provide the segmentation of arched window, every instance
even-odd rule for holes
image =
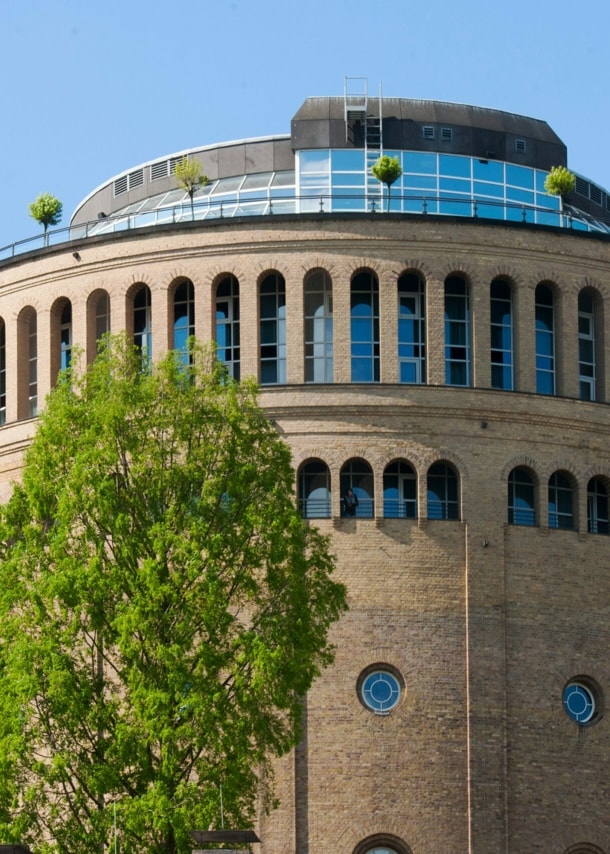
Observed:
[[[564,473],[556,472],[549,478],[548,491],[548,515],[549,519],[548,523],[550,528],[557,528],[570,530],[574,529],[573,496],[573,492],[572,485],[568,477]]]
[[[66,300],[63,306],[60,319],[60,370],[64,370],[70,367],[72,351],[72,310],[70,301]]]
[[[371,271],[363,271],[354,276],[351,283],[351,376],[352,382],[379,382],[380,377],[379,358],[379,288],[377,276]]]
[[[352,459],[345,463],[341,470],[340,477],[340,482],[342,509],[342,515],[355,515],[362,518],[372,518],[374,514],[374,483],[372,469],[366,461],[361,459]],[[353,490],[358,502],[355,514],[346,514],[345,497],[349,489]]]
[[[537,393],[554,395],[556,391],[555,368],[555,312],[553,291],[546,285],[540,284],[536,287],[535,296],[535,329],[536,389]]]
[[[96,348],[99,349],[99,343],[103,336],[110,332],[110,300],[107,292],[101,291],[97,297],[94,308],[95,316],[95,334]]]
[[[141,351],[143,364],[148,364],[152,357],[152,315],[151,292],[147,285],[142,285],[135,294],[133,302],[133,325],[134,343]]]
[[[299,503],[301,512],[304,518],[329,518],[331,514],[331,500],[330,473],[327,465],[322,460],[309,460],[302,465],[299,471]]]
[[[595,310],[593,296],[590,291],[584,290],[579,293],[578,302],[578,349],[579,371],[579,396],[581,400],[596,400],[596,382],[597,374],[596,363]]]
[[[447,463],[439,462],[431,466],[428,472],[427,487],[428,519],[443,519],[456,520],[460,518],[459,503],[459,479],[454,467]]]
[[[445,282],[445,354],[446,384],[456,386],[471,386],[471,340],[469,294],[468,286],[465,280],[458,276],[449,276]]]
[[[603,534],[607,535],[610,533],[608,511],[608,491],[605,483],[598,477],[594,477],[589,480],[587,491],[587,525],[589,533]]]
[[[377,834],[367,838],[357,845],[353,854],[411,854],[411,849],[403,841],[392,834]]]
[[[425,282],[419,275],[411,273],[405,273],[398,278],[398,347],[399,379],[400,383],[412,383],[417,384],[426,382],[425,323]]]
[[[17,323],[18,373],[18,386],[17,417],[21,419],[35,416],[38,412],[38,400],[37,377],[38,372],[37,355],[37,318],[36,311],[31,307],[26,307],[20,312]]]
[[[261,384],[265,385],[276,384],[282,384],[286,382],[286,295],[284,278],[279,273],[271,273],[262,280],[260,287],[260,360]]]
[[[224,363],[230,376],[236,380],[240,380],[240,310],[239,283],[236,277],[232,275],[228,275],[219,282],[216,289],[216,332],[217,354],[219,360]]]
[[[512,293],[510,285],[502,279],[496,279],[491,283],[490,292],[491,376],[491,388],[510,390],[514,389],[513,370],[513,336],[512,313]]]
[[[516,468],[511,471],[508,480],[508,523],[511,525],[532,526],[536,525],[535,502],[535,487],[534,480],[525,468]]]
[[[309,274],[306,279],[304,289],[305,356],[305,382],[318,382],[329,383],[333,381],[333,325],[332,282],[328,272],[319,270]]]
[[[417,518],[417,480],[415,471],[409,463],[399,460],[388,465],[383,474],[384,518]]]
[[[6,424],[6,329],[4,320],[0,317],[0,425]]]
[[[173,349],[183,352],[183,358],[187,360],[187,343],[189,338],[195,334],[195,302],[194,287],[192,281],[188,279],[182,279],[175,289],[173,297]]]

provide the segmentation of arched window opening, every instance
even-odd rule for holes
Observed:
[[[595,477],[589,480],[587,491],[587,525],[589,533],[608,535],[610,533],[608,511],[608,490],[601,478]]]
[[[134,341],[135,345],[139,348],[142,354],[142,361],[143,365],[149,364],[152,357],[152,315],[151,292],[147,285],[143,285],[135,294],[133,306],[133,319]]]
[[[508,480],[508,521],[509,525],[526,526],[536,526],[535,502],[535,484],[530,474],[524,468],[516,468],[511,471]]]
[[[342,467],[340,477],[342,516],[356,516],[362,518],[372,518],[374,514],[374,483],[372,470],[368,463],[361,459],[352,459]],[[358,502],[352,513],[346,500],[350,489]]]
[[[392,463],[386,467],[383,477],[384,511],[384,518],[417,518],[417,478],[413,467],[407,462],[400,460]]]
[[[460,516],[459,501],[459,478],[453,467],[447,463],[440,462],[431,466],[428,472],[427,487],[428,519],[458,520]]]
[[[6,329],[4,320],[0,318],[0,425],[6,424]]]
[[[192,281],[184,278],[175,289],[173,297],[173,349],[180,352],[184,361],[188,361],[188,339],[195,335],[195,304],[194,287]]]
[[[353,277],[351,284],[351,374],[352,382],[379,382],[380,376],[379,302],[379,288],[377,276],[371,271],[363,271]]]
[[[578,348],[579,370],[579,396],[581,400],[596,400],[596,351],[595,328],[595,313],[593,296],[590,291],[580,291],[578,299]]]
[[[66,300],[63,306],[60,319],[60,370],[65,370],[70,367],[72,352],[72,310],[70,301]]]
[[[461,277],[451,276],[445,280],[445,354],[446,384],[456,386],[471,386],[471,340],[469,294],[468,284]]]
[[[496,279],[491,283],[490,294],[491,374],[491,382],[492,388],[510,390],[514,389],[513,368],[513,333],[512,310],[512,291],[510,285],[502,279]]]
[[[277,273],[273,273],[266,276],[261,283],[260,290],[260,361],[261,385],[282,384],[286,382],[286,297],[284,277]]]
[[[331,518],[331,500],[330,473],[327,465],[320,460],[310,460],[302,465],[299,472],[299,504],[302,516],[306,518]]]
[[[425,295],[425,284],[423,278],[410,272],[400,276],[398,280],[398,346],[399,382],[404,383],[420,384],[426,382]]]
[[[95,331],[96,349],[99,351],[100,342],[103,337],[110,332],[110,302],[109,295],[105,292],[101,292],[98,297],[95,304]]]
[[[359,843],[354,850],[353,854],[411,854],[411,849],[400,839],[392,834],[388,834],[382,833],[371,836]]]
[[[216,291],[216,333],[217,357],[225,365],[230,376],[237,381],[240,379],[240,311],[239,282],[235,276],[229,275],[222,279],[218,284]]]
[[[37,314],[33,311],[29,314],[28,327],[28,400],[29,416],[34,418],[38,413],[37,364]]]
[[[574,526],[573,499],[573,491],[571,483],[567,476],[560,472],[556,472],[549,478],[548,491],[548,513],[549,519],[548,523],[550,528],[573,530]]]
[[[333,379],[333,322],[332,281],[328,273],[324,271],[315,271],[307,277],[304,289],[305,356],[305,381],[310,382],[331,383]]]
[[[556,392],[555,367],[555,315],[554,296],[551,288],[540,283],[535,290],[535,333],[536,387],[536,393],[554,395]]]

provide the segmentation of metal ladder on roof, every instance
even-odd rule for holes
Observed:
[[[371,167],[383,152],[383,134],[382,91],[380,83],[378,97],[368,97],[368,78],[344,77],[344,111],[346,131],[346,140],[357,147],[364,146],[366,176],[365,183],[367,199],[367,207],[373,207],[377,210],[381,210],[382,193],[383,185],[371,174]]]

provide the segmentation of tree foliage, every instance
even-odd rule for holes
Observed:
[[[33,202],[29,204],[29,213],[39,224],[43,225],[45,236],[49,226],[55,226],[61,222],[63,206],[61,201],[57,198],[49,193],[42,193]]]
[[[298,738],[302,698],[321,669],[333,659],[327,631],[345,607],[344,586],[332,579],[333,562],[326,538],[303,522],[296,509],[289,450],[258,406],[255,385],[233,383],[204,350],[194,346],[189,367],[176,352],[143,373],[140,354],[123,338],[110,338],[92,367],[81,375],[66,375],[51,396],[26,459],[23,479],[2,511],[0,569],[0,839],[35,844],[37,851],[82,854],[111,849],[114,811],[122,852],[191,852],[189,830],[220,825],[219,789],[222,785],[225,824],[251,826],[261,786],[272,799],[271,758],[289,751]]]
[[[403,170],[399,162],[398,157],[391,157],[387,155],[381,155],[376,162],[372,165],[371,170],[374,177],[382,183],[386,184],[388,188],[388,197],[387,210],[390,211],[390,199],[391,187],[402,174]]]
[[[179,188],[183,189],[188,195],[190,200],[192,217],[194,220],[194,208],[193,199],[195,191],[201,186],[206,186],[209,182],[207,175],[203,174],[203,168],[201,164],[198,160],[184,156],[181,160],[175,164],[174,171],[175,180]]]
[[[563,199],[575,189],[576,179],[575,175],[566,166],[553,166],[550,171],[545,180],[544,186],[547,193],[551,195],[558,195]]]

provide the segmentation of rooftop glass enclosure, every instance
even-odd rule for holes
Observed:
[[[173,222],[247,216],[343,212],[366,213],[388,211],[387,188],[376,180],[366,167],[366,156],[363,150],[337,149],[317,149],[295,151],[295,170],[270,172],[226,177],[210,183],[196,192],[192,209],[187,194],[177,189],[140,200],[99,221],[70,229],[72,238]],[[511,163],[443,153],[414,151],[385,151],[389,156],[398,157],[404,173],[391,188],[390,211],[397,213],[446,215],[503,220],[610,233],[609,226],[571,207],[562,211],[560,199],[545,193],[544,184],[548,172]]]

